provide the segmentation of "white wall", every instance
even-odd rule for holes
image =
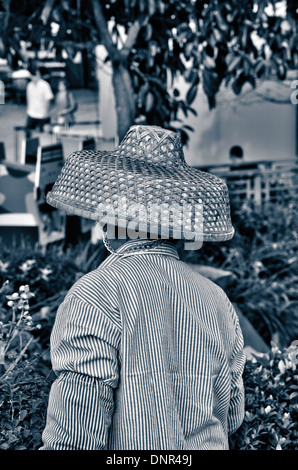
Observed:
[[[296,123],[296,106],[290,102],[290,96],[293,91],[290,86],[290,82],[281,84],[274,82],[264,82],[256,91],[252,91],[250,86],[246,88],[241,96],[236,96],[229,90],[223,86],[220,91],[217,100],[217,107],[211,112],[208,107],[207,99],[202,90],[200,90],[196,99],[192,106],[197,110],[198,116],[196,117],[191,114],[187,121],[196,131],[189,133],[190,137],[189,145],[184,150],[186,161],[191,165],[198,165],[224,163],[229,161],[229,150],[231,146],[236,145],[243,146],[245,160],[290,159],[295,157]],[[263,93],[268,97],[272,97],[277,103],[267,101],[259,97],[258,93]]]

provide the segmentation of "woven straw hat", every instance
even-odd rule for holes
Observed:
[[[202,241],[222,241],[232,239],[234,232],[230,217],[230,208],[228,191],[226,183],[214,175],[192,168],[185,162],[180,134],[155,126],[134,125],[130,128],[120,145],[113,151],[78,151],[71,154],[67,159],[55,184],[47,196],[47,203],[67,213],[98,221],[112,223],[119,226],[132,223],[147,227],[147,232],[161,235],[167,232],[170,237],[190,240],[194,234],[200,234]]]

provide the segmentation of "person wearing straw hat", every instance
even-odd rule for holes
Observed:
[[[234,233],[231,223],[228,190],[225,182],[213,175],[189,167],[185,161],[180,134],[158,127],[137,125],[131,127],[121,143],[114,151],[79,151],[70,155],[47,198],[49,204],[68,213],[97,221],[102,230],[104,243],[111,253],[98,268],[79,279],[69,291],[59,308],[51,336],[51,360],[57,377],[51,388],[41,450],[190,450],[229,449],[229,436],[241,425],[244,415],[244,392],[242,376],[245,363],[242,334],[235,310],[222,289],[180,261],[175,241],[179,239],[186,249],[199,249],[204,241],[217,242],[231,239]]]

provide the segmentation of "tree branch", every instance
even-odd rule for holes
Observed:
[[[44,25],[46,25],[50,16],[52,12],[55,1],[56,0],[46,0],[45,4],[42,10],[40,17]]]
[[[5,0],[2,2],[2,6],[4,10],[4,13],[2,21],[0,23],[0,28],[1,34],[4,38],[4,33],[6,30],[8,26],[10,16],[10,12],[11,0]],[[2,26],[1,24],[2,22]]]
[[[127,37],[123,47],[121,50],[121,55],[125,58],[128,56],[131,50],[135,43],[139,33],[142,27],[147,23],[149,18],[148,15],[141,15],[131,26],[129,29]]]
[[[119,53],[118,53],[116,45],[115,45],[109,32],[107,22],[104,16],[101,4],[99,0],[91,0],[94,16],[95,21],[96,25],[101,37],[103,44],[106,48],[111,60],[115,60]]]

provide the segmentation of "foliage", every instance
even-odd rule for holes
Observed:
[[[38,363],[39,355],[33,356],[29,359],[21,361],[5,381],[0,381],[0,393],[1,397],[0,406],[0,450],[37,450],[41,445],[41,434],[45,426],[46,414],[49,390],[54,376],[49,371],[47,375],[43,375],[38,368]]]
[[[221,268],[233,273],[232,279],[226,290],[228,296],[241,310],[268,344],[273,340],[283,346],[287,346],[298,337],[298,236],[298,217],[296,199],[283,202],[271,203],[260,208],[246,206],[239,209],[233,208],[232,220],[236,229],[236,234],[232,240],[223,244],[205,244],[198,253],[190,252],[181,253],[185,260],[192,263],[203,263]]]
[[[11,295],[5,295],[8,300],[7,304],[10,309],[7,315],[1,315],[4,321],[0,321],[0,368],[6,364],[6,369],[0,377],[0,381],[3,381],[11,372],[26,353],[34,339],[32,332],[34,328],[31,315],[29,313],[29,299],[35,295],[30,292],[29,285],[19,287],[19,292],[15,292]],[[1,293],[6,290],[7,283],[5,283],[1,289]],[[37,325],[37,330],[41,325]]]
[[[93,49],[96,43],[102,43],[107,49],[115,77],[119,71],[123,80],[114,81],[117,109],[121,106],[118,122],[120,140],[133,121],[172,127],[175,119],[185,139],[189,129],[178,121],[180,114],[196,113],[192,106],[200,84],[203,88],[211,108],[216,107],[216,96],[222,84],[230,86],[235,94],[240,94],[245,83],[255,88],[258,79],[272,77],[282,81],[286,77],[288,68],[296,68],[298,55],[297,44],[297,11],[292,0],[282,2],[262,0],[182,0],[105,0],[88,0],[81,9],[77,3],[69,0],[44,0],[40,3],[33,1],[31,9],[27,1],[20,7],[19,2],[11,1],[10,22],[6,13],[6,34],[2,35],[5,44],[2,51],[15,50],[22,56],[18,43],[21,39],[29,41],[35,51],[39,49],[41,42],[47,50],[55,48],[58,60],[61,56],[61,51],[65,50],[72,61],[78,51]],[[178,75],[182,75],[188,85],[188,91],[185,98],[180,96],[176,87],[170,92],[171,86]],[[59,31],[53,34],[51,26],[53,22],[59,25]],[[287,7],[281,12],[277,9],[281,4]],[[12,30],[17,24],[21,31]]]
[[[60,246],[52,246],[45,253],[37,246],[25,246],[17,250],[2,247],[0,266],[0,280],[3,284],[0,295],[0,450],[37,450],[41,445],[41,434],[45,426],[46,414],[49,390],[54,377],[49,360],[49,337],[57,309],[67,291],[78,278],[88,271],[98,266],[105,256],[103,244],[92,248],[88,242],[86,246],[69,247],[65,252]],[[23,284],[30,281],[30,287]]]
[[[32,295],[28,301],[33,321],[40,324],[40,330],[33,332],[34,337],[39,339],[39,343],[42,349],[47,350],[49,345],[49,336],[58,307],[69,289],[79,277],[98,266],[105,256],[105,250],[102,243],[93,247],[89,241],[83,248],[80,244],[75,247],[69,247],[65,252],[61,246],[52,246],[45,252],[38,247],[26,246],[17,250],[3,247],[0,256],[0,286],[6,282],[5,288],[0,293],[0,321],[5,322],[11,307],[7,304],[6,295],[16,296],[19,289],[25,284],[29,284]]]
[[[45,402],[48,396],[47,379],[42,374],[42,369],[46,368],[40,363],[40,345],[37,339],[34,339],[32,332],[40,327],[40,325],[34,325],[31,316],[29,301],[34,295],[28,285],[20,286],[19,291],[9,295],[5,295],[9,283],[5,283],[1,290],[2,295],[6,297],[10,309],[4,316],[2,307],[2,320],[0,324],[0,390],[1,400],[0,404],[1,416],[0,449],[5,450],[13,448],[17,450],[23,450],[29,448],[35,449],[40,443],[40,434],[39,429],[44,426],[45,418]]]
[[[231,450],[298,450],[297,420],[298,416],[298,387],[297,364],[297,348],[291,348],[280,350],[274,345],[269,353],[248,361],[244,373],[244,381],[246,398],[245,403],[245,417],[242,425],[230,439]]]

